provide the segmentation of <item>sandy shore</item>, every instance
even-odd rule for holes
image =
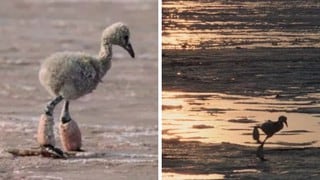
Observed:
[[[64,0],[60,1],[16,0],[14,1],[2,1],[0,7],[0,74],[2,78],[0,82],[0,179],[130,179],[156,179],[157,175],[157,31],[157,2],[148,0],[134,1],[72,1]],[[40,62],[51,53],[58,51],[83,51],[93,54],[98,54],[101,32],[108,25],[117,21],[127,22],[131,29],[133,47],[136,53],[136,58],[132,60],[125,51],[118,47],[114,47],[114,59],[112,69],[103,80],[104,81],[93,93],[71,103],[71,115],[78,122],[83,134],[83,148],[88,154],[78,157],[65,160],[60,160],[37,157],[14,157],[5,151],[9,148],[28,148],[37,146],[35,136],[38,119],[46,102],[50,100],[48,94],[39,84],[37,75]],[[59,105],[55,113],[55,117],[59,116],[61,105]],[[56,125],[60,124],[56,119]]]

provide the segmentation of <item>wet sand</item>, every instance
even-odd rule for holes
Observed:
[[[156,179],[157,175],[157,29],[157,1],[123,1],[117,2],[107,1],[70,1],[66,0],[56,1],[27,0],[23,1],[2,1],[0,7],[0,74],[1,78],[0,85],[0,147],[0,179],[114,179]],[[38,79],[38,69],[41,61],[52,53],[59,51],[83,51],[93,54],[97,54],[99,50],[101,32],[108,25],[118,21],[126,22],[130,27],[133,47],[136,53],[136,58],[132,60],[125,50],[114,46],[113,66],[96,90],[91,94],[72,102],[70,108],[72,117],[79,123],[83,137],[83,148],[88,154],[79,157],[62,160],[38,157],[14,157],[5,151],[10,148],[29,148],[37,146],[35,137],[38,120],[44,106],[51,98],[48,94],[40,85]],[[56,127],[61,107],[60,104],[55,111]],[[57,143],[59,137],[56,133]]]

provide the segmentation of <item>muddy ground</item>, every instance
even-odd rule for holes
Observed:
[[[157,29],[157,2],[149,0],[127,1],[75,1],[63,0],[57,1],[23,0],[25,1],[16,0],[12,1],[1,1],[0,6],[0,100],[0,179],[135,179],[156,179],[157,175]],[[131,59],[127,52],[118,47],[114,47],[113,66],[103,81],[93,93],[72,102],[70,108],[72,117],[79,123],[83,137],[83,148],[87,153],[86,155],[65,160],[54,159],[39,157],[14,157],[5,151],[10,148],[29,148],[37,146],[35,137],[38,120],[44,106],[51,98],[39,83],[38,78],[39,65],[44,58],[57,51],[83,51],[93,54],[98,54],[101,32],[106,26],[118,21],[123,21],[129,25],[132,37],[131,41],[136,54],[136,59]],[[55,110],[56,125],[57,127],[61,104]],[[56,134],[57,142],[59,147],[58,134]]]

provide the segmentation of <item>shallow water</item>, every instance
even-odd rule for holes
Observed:
[[[83,147],[84,152],[80,152],[74,157],[70,157],[66,160],[35,157],[15,157],[6,151],[10,149],[31,149],[37,147],[36,138],[36,126],[38,122],[38,117],[32,117],[12,115],[0,115],[0,127],[2,130],[0,140],[0,159],[1,163],[0,170],[1,172],[0,177],[6,179],[37,179],[60,179],[73,177],[72,179],[82,175],[84,180],[89,176],[83,171],[95,171],[95,177],[101,178],[106,171],[113,171],[120,166],[145,166],[152,169],[156,168],[157,160],[156,142],[152,140],[150,145],[150,138],[155,138],[158,133],[157,127],[132,126],[124,125],[113,125],[107,126],[96,123],[91,123],[87,122],[79,123],[80,128],[82,132],[83,143]],[[57,147],[61,147],[59,140],[58,126],[60,123],[56,122],[55,133]],[[76,169],[76,172],[84,170],[80,173],[69,173],[71,169]],[[61,170],[55,170],[56,167]],[[47,176],[50,171],[50,177]],[[123,170],[127,171],[125,167]]]
[[[223,179],[224,177],[224,175],[220,174],[202,174],[204,175],[198,174],[187,174],[171,173],[163,173],[162,176],[163,179],[170,180],[184,179],[185,180],[204,180],[208,179],[212,180],[219,179]]]
[[[274,96],[258,97],[254,97],[235,95],[230,95],[215,93],[193,93],[164,91],[162,95],[163,97],[163,139],[176,139],[180,141],[197,141],[207,143],[220,143],[225,142],[243,145],[258,146],[252,138],[252,134],[253,126],[260,124],[267,120],[271,120],[276,121],[280,115],[285,115],[288,119],[288,128],[284,127],[282,131],[268,140],[266,146],[271,147],[283,146],[286,147],[301,147],[314,146],[319,147],[320,142],[318,141],[320,137],[319,122],[320,108],[319,104],[313,101],[300,101],[278,100]],[[313,110],[313,113],[301,113],[302,109],[306,112]],[[310,94],[310,96],[319,96],[320,94]],[[260,132],[262,141],[263,136],[263,132]]]
[[[309,179],[316,179],[320,177],[319,158],[320,120],[320,103],[319,58],[320,48],[319,14],[320,2],[313,0],[294,1],[286,0],[273,1],[251,0],[223,0],[213,1],[193,0],[185,1],[163,0],[162,44],[163,52],[162,56],[163,106],[163,144],[163,179]],[[268,140],[265,146],[264,155],[270,161],[262,162],[256,158],[257,145],[252,138],[252,130],[254,126],[268,120],[276,120],[281,114],[288,117],[288,127],[284,127],[281,131]],[[265,138],[260,131],[261,139]]]
[[[220,0],[216,1],[210,1],[194,0],[186,1],[164,0],[163,5],[162,44],[164,49],[210,49],[233,48],[280,47],[320,47],[319,32],[319,17],[318,13],[320,6],[319,1],[309,0],[297,0],[291,1],[287,0],[275,1],[267,1],[251,0],[241,1],[237,0],[233,1]]]
[[[163,123],[163,171],[170,174],[164,174],[164,178],[184,179],[188,174],[197,175],[193,178],[205,179],[208,174],[223,175],[223,179],[242,178],[265,178],[276,179],[280,176],[285,179],[296,178],[316,178],[320,176],[320,168],[311,169],[306,167],[320,167],[318,163],[319,143],[320,136],[319,127],[320,96],[319,67],[320,60],[318,56],[319,49],[289,49],[236,49],[203,51],[169,50],[164,51],[163,66]],[[282,131],[268,140],[265,146],[265,157],[270,161],[263,163],[255,157],[257,145],[252,138],[252,127],[267,120],[275,120],[281,115],[287,115],[289,127],[285,127]],[[288,152],[279,150],[286,148]]]

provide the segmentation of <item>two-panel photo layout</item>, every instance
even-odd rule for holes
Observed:
[[[139,180],[268,179],[320,179],[320,1],[314,0],[19,0],[3,1],[0,7],[0,180],[114,180]]]

